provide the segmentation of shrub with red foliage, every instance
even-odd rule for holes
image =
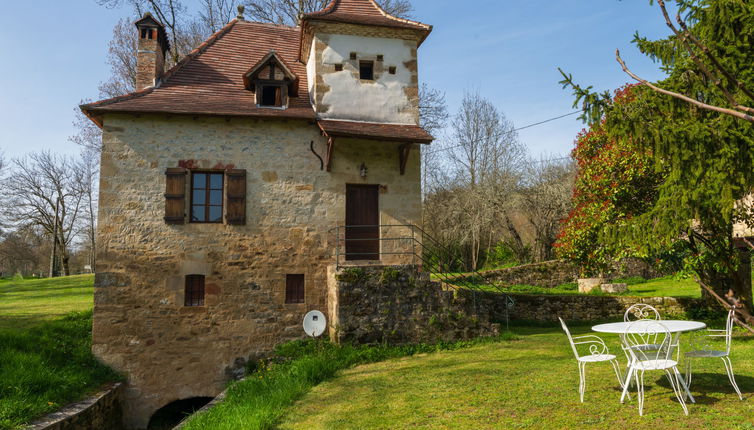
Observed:
[[[583,275],[594,275],[609,269],[615,260],[632,255],[631,249],[612,243],[605,234],[607,228],[644,212],[651,206],[656,198],[656,189],[662,177],[654,171],[650,152],[629,141],[618,141],[611,139],[605,130],[604,123],[583,131],[578,135],[572,155],[578,164],[578,172],[574,188],[574,208],[564,222],[555,245],[558,256],[580,263]],[[628,103],[634,101],[633,86],[625,86],[615,92],[613,103]]]

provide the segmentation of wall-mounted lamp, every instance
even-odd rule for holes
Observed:
[[[366,178],[367,177],[368,169],[363,161],[360,167],[360,175],[362,178]]]

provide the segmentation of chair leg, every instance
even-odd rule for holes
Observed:
[[[684,378],[678,370],[676,365],[675,369],[676,377],[680,384],[679,388],[682,389],[686,396],[689,400],[691,403],[695,403],[695,399],[691,393],[688,385]]]
[[[624,388],[625,390],[624,384],[628,381],[624,381],[621,374],[620,369],[620,365],[617,360],[610,360],[618,380],[620,386],[623,392]],[[629,399],[630,401],[630,394],[627,393]]]
[[[586,363],[582,362],[579,362],[579,369],[580,383],[579,388],[580,400],[583,404],[584,400],[584,396],[586,387],[585,374],[585,367]]]
[[[683,387],[680,376],[680,372],[678,371],[677,367],[673,367],[673,374],[669,370],[665,370],[668,375],[671,385],[678,400],[681,404],[684,411],[687,416],[688,414],[688,410],[684,400]]]
[[[690,389],[692,377],[692,363],[690,358],[686,356],[686,363],[685,380],[687,387]]]
[[[643,416],[644,396],[644,372],[642,369],[641,373],[641,377],[639,376],[639,372],[634,372],[636,382],[637,390],[637,394],[639,406],[639,412],[640,416]]]
[[[623,403],[626,396],[628,396],[628,391],[631,384],[631,379],[633,378],[631,377],[635,375],[635,369],[630,367],[629,367],[626,378],[621,397],[620,402]]]
[[[741,401],[743,397],[738,386],[737,385],[733,371],[732,364],[729,357],[726,356],[721,358],[725,365],[728,376],[731,383],[738,395]]]

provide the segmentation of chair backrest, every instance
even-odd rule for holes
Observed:
[[[637,320],[660,320],[662,319],[659,313],[652,305],[639,303],[633,305],[628,308],[624,314],[624,322],[629,322]]]
[[[574,354],[577,360],[579,357],[579,355],[576,347],[574,343],[573,338],[566,324],[562,318],[558,317],[558,318],[563,329],[567,336],[572,349]]]
[[[624,338],[633,361],[643,361],[658,360],[663,361],[671,360],[674,348],[672,346],[672,337],[668,329],[661,321],[644,319],[632,322],[628,325]],[[647,345],[653,345],[653,348],[646,348]]]
[[[734,323],[735,311],[732,309],[730,309],[727,318],[726,323],[726,327],[724,333],[719,335],[712,334],[711,337],[725,337],[726,345],[726,353],[730,354],[731,345],[732,337],[732,331]]]

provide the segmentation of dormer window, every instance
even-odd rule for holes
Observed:
[[[276,85],[259,85],[258,88],[260,88],[260,95],[257,102],[259,106],[266,107],[283,107],[283,103],[282,96],[283,90],[282,86]]]
[[[278,54],[273,50],[260,60],[257,64],[244,74],[244,83],[247,89],[254,92],[254,100],[257,107],[262,108],[268,108],[285,109],[288,104],[288,97],[297,97],[298,85],[298,79],[297,77]]]

